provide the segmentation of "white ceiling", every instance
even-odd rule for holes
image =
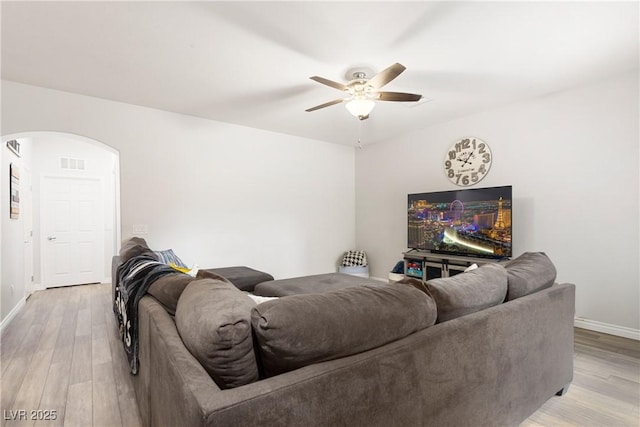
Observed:
[[[360,134],[364,145],[482,110],[543,95],[632,70],[638,70],[638,2],[309,2],[16,2],[2,1],[2,75],[3,79],[342,144],[354,144]],[[340,104],[310,113],[304,109],[341,97],[341,92],[308,79],[312,74],[346,83],[349,70],[360,67],[376,73],[398,61],[408,69],[384,89],[422,94],[428,101],[417,105],[380,101],[367,120],[360,123]]]

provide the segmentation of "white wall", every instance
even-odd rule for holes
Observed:
[[[31,141],[27,138],[19,138],[21,157],[17,157],[7,148],[4,139],[0,151],[1,172],[0,209],[0,223],[2,240],[1,261],[2,266],[1,271],[0,302],[1,317],[3,321],[24,299],[25,294],[23,245],[24,237],[24,215],[22,211],[18,219],[10,219],[9,197],[9,176],[10,164],[16,165],[22,175],[30,164],[31,154]],[[21,197],[28,191],[25,187],[25,181],[21,175],[21,181],[19,186]]]
[[[122,237],[131,237],[133,224],[147,224],[149,231],[145,238],[154,249],[172,248],[186,263],[209,267],[244,265],[268,272],[279,278],[335,271],[336,261],[344,250],[352,248],[355,242],[354,148],[249,128],[27,85],[2,81],[2,134],[41,130],[65,132],[81,135],[100,141],[118,150],[120,154]]]
[[[358,247],[368,252],[373,276],[384,277],[406,250],[406,198],[408,193],[455,189],[445,176],[442,164],[447,148],[460,137],[475,136],[490,144],[494,157],[491,171],[478,187],[513,185],[514,256],[529,251],[545,251],[557,267],[559,281],[576,283],[576,316],[610,325],[640,330],[639,259],[639,112],[638,71],[618,78],[455,120],[379,144],[367,146],[356,153],[356,241]],[[438,108],[436,100],[418,108]]]

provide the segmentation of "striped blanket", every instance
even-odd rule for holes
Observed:
[[[138,371],[138,304],[153,282],[164,275],[177,273],[177,271],[168,265],[160,262],[151,254],[143,254],[131,258],[118,267],[117,272],[118,279],[113,306],[120,334],[130,367],[130,371],[134,376]]]

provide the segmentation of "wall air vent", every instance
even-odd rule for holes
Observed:
[[[60,160],[60,165],[61,169],[78,170],[85,170],[85,160],[83,159],[77,159],[61,157]]]

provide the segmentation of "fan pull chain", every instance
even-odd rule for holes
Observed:
[[[362,133],[362,120],[358,120],[358,134],[357,147],[361,149],[362,147],[361,137]]]

